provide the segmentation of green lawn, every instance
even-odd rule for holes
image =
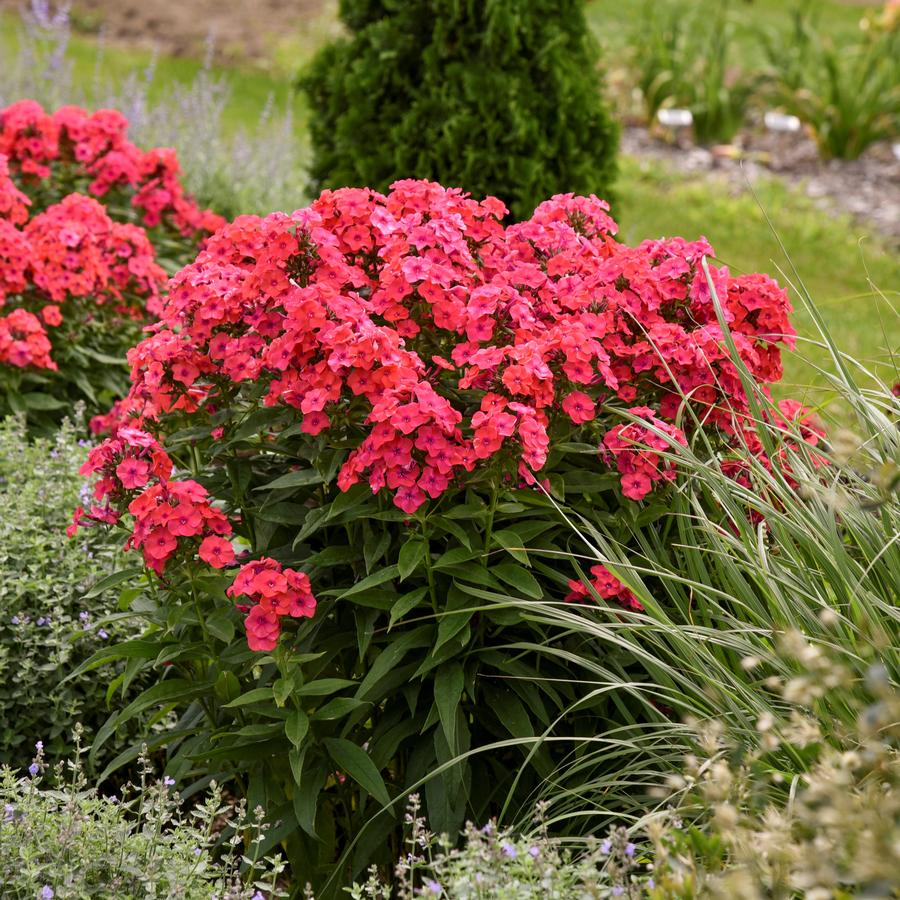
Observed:
[[[846,352],[863,359],[880,363],[883,376],[889,379],[898,345],[897,297],[900,286],[900,263],[876,238],[865,238],[865,229],[820,213],[804,198],[771,180],[757,184],[758,196],[821,313]],[[732,271],[766,271],[780,278],[777,267],[792,271],[765,216],[747,190],[735,197],[723,182],[687,178],[625,158],[622,164],[618,213],[622,221],[622,238],[631,243],[662,235],[706,236]],[[306,109],[302,99],[292,95],[287,80],[258,69],[216,69],[214,73],[226,79],[233,92],[224,119],[225,128],[252,128],[268,98],[294,106],[298,140],[305,140]],[[794,394],[802,393],[805,385],[822,385],[822,380],[800,356],[808,357],[814,364],[828,366],[827,355],[808,340],[814,334],[811,318],[797,298],[796,326],[805,338],[799,354],[788,362],[785,388]],[[615,22],[618,34],[639,19],[641,4],[596,0],[589,7],[592,25],[602,31]],[[160,97],[175,84],[189,82],[202,67],[196,60],[160,58],[150,95]],[[107,47],[100,64],[101,76],[118,80],[148,67],[149,53]],[[74,36],[69,49],[77,82],[91,85],[97,68],[97,45],[90,37]],[[738,0],[734,8],[746,13],[747,33],[753,24],[773,21],[782,5],[776,0]],[[855,27],[863,11],[859,7],[825,1],[822,16],[836,30]],[[0,56],[15,50],[15,28],[0,28]],[[867,273],[886,297],[879,297],[867,283]],[[300,198],[286,198],[284,208],[294,208]]]
[[[821,213],[807,199],[770,178],[754,185],[759,204],[748,189],[735,196],[725,181],[688,179],[648,163],[624,159],[620,184],[622,229],[620,235],[627,243],[674,234],[708,237],[722,261],[735,273],[764,270],[786,283],[779,270],[794,280],[794,266],[843,352],[876,365],[881,378],[895,378],[900,344],[900,259],[858,224]],[[800,397],[806,388],[825,383],[813,366],[830,367],[827,352],[810,340],[816,334],[811,317],[799,296],[791,291],[796,310],[794,321],[801,338],[797,353],[787,360],[784,392]],[[809,399],[823,399],[818,389]],[[789,257],[780,248],[779,237]],[[868,277],[877,289],[870,288]]]

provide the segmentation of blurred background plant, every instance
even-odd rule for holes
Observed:
[[[796,116],[809,127],[824,158],[856,159],[875,142],[894,139],[900,134],[900,31],[895,27],[860,30],[854,39],[837,41],[819,26],[816,6],[808,2],[792,10],[792,26],[786,29],[771,29],[761,37],[767,63],[766,74],[769,98],[786,112]]]
[[[104,796],[90,786],[82,768],[80,730],[76,725],[73,742],[65,757],[50,769],[44,758],[44,748],[38,744],[28,775],[19,776],[7,766],[0,768],[0,800],[5,808],[0,822],[0,873],[4,897],[32,900],[80,900],[85,897],[113,900],[156,897],[183,900],[245,900],[288,896],[278,885],[283,863],[275,856],[265,857],[258,851],[266,829],[258,812],[249,815],[244,804],[228,804],[215,783],[197,805],[185,813],[179,795],[173,792],[171,779],[151,780],[153,769],[146,758],[141,759],[139,783],[125,785],[117,796]]]
[[[309,120],[313,150],[311,193],[348,185],[366,185],[381,191],[400,178],[423,178],[462,188],[479,197],[496,195],[508,206],[514,219],[525,220],[540,201],[560,192],[595,193],[611,199],[618,134],[603,97],[598,49],[586,25],[582,0],[488,0],[475,4],[444,0],[343,0],[339,12],[351,36],[326,45],[300,79],[314,113]]]
[[[760,81],[736,64],[735,25],[729,15],[727,4],[645,3],[645,14],[631,32],[631,55],[648,122],[654,123],[661,109],[669,106],[687,109],[691,112],[694,134],[697,141],[704,144],[729,142],[745,122],[749,104]]]
[[[64,534],[74,506],[83,501],[84,482],[77,470],[87,455],[87,444],[74,424],[65,421],[54,439],[29,440],[23,418],[13,417],[0,421],[0,762],[25,767],[31,755],[34,740],[42,739],[47,759],[55,760],[68,752],[73,723],[82,722],[89,740],[108,716],[107,695],[110,682],[91,673],[61,684],[63,677],[108,642],[135,634],[127,622],[116,620],[114,593],[92,589],[116,568],[119,557],[118,542],[97,530],[82,535],[77,541],[69,541]],[[134,738],[137,725],[123,731],[121,736]]]
[[[768,677],[764,688],[780,696],[788,714],[777,719],[764,715],[757,720],[757,737],[751,742],[738,741],[714,721],[698,727],[696,751],[686,758],[684,772],[669,778],[676,797],[677,816],[674,826],[662,818],[647,827],[652,838],[654,888],[648,895],[656,900],[697,897],[761,899],[775,897],[890,897],[896,894],[900,852],[900,692],[880,657],[890,649],[891,634],[876,631],[873,644],[861,641],[862,659],[796,632],[781,634],[774,654],[788,671],[786,677]],[[841,719],[834,734],[824,710],[826,706],[843,708]],[[766,669],[765,661],[752,657],[745,660],[747,670]],[[837,623],[823,610],[824,626]],[[802,759],[805,771],[798,771],[795,760]]]

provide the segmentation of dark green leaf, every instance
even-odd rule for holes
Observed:
[[[443,665],[438,669],[435,677],[434,688],[435,701],[446,740],[451,752],[457,753],[456,734],[457,712],[464,686],[464,673],[461,664],[457,662],[450,662]]]
[[[300,696],[323,696],[348,687],[356,687],[356,681],[339,678],[324,678],[307,683],[296,690],[296,694]]]
[[[83,596],[85,600],[94,598],[113,587],[133,578],[144,575],[144,571],[142,567],[132,567],[112,573],[99,581]]]
[[[309,730],[309,720],[307,714],[300,709],[296,709],[289,714],[284,727],[285,734],[293,746],[299,749],[302,745],[305,738]]]
[[[428,586],[424,586],[399,597],[391,608],[389,625],[389,629],[407,613],[419,605],[429,592]]]
[[[539,600],[543,595],[541,586],[532,574],[524,568],[513,563],[502,563],[492,567],[489,572],[494,575],[526,596]]]
[[[266,490],[271,491],[280,489],[307,486],[318,484],[323,482],[322,476],[314,469],[304,469],[290,472],[254,489],[256,491]]]
[[[372,760],[365,751],[351,741],[341,738],[327,738],[324,743],[330,757],[339,768],[356,782],[383,806],[389,806],[390,798],[383,780],[378,770]]]
[[[416,570],[425,557],[428,545],[425,540],[419,537],[413,537],[406,542],[400,549],[398,559],[398,569],[401,582]]]
[[[274,696],[272,686],[251,689],[225,705],[225,708],[230,708],[242,706],[253,703],[259,703],[273,700]]]
[[[501,529],[493,533],[493,541],[506,550],[516,559],[520,562],[526,565],[530,565],[530,561],[523,545],[524,543],[521,536],[511,529]]]

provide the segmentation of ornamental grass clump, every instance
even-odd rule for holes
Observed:
[[[560,503],[586,502],[606,519],[647,524],[666,515],[680,476],[674,446],[702,446],[704,463],[737,485],[751,463],[790,474],[796,443],[814,448],[822,433],[799,403],[772,404],[764,414],[779,441],[761,440],[750,382],[764,387],[781,377],[780,347],[793,344],[788,296],[771,278],[703,268],[709,243],[670,239],[629,247],[615,240],[616,226],[597,197],[555,196],[523,223],[505,226],[506,207],[428,182],[401,181],[386,196],[364,188],[326,192],[308,208],[262,219],[245,215],[215,234],[193,264],[174,277],[157,326],[129,355],[133,387],[107,423],[112,435],[91,452],[83,471],[94,478],[93,497],[76,512],[72,530],[112,524],[142,561],[144,591],[133,609],[149,623],[142,639],[119,648],[136,672],[154,672],[159,684],[129,701],[96,739],[96,753],[114,728],[158,704],[179,713],[176,729],[152,738],[179,777],[231,777],[280,824],[271,833],[314,886],[332,891],[373,862],[389,864],[400,843],[398,803],[419,788],[435,830],[456,833],[466,817],[483,823],[502,808],[526,810],[567,743],[588,728],[615,728],[629,712],[571,682],[571,657],[582,644],[577,633],[564,638],[566,653],[544,653],[554,628],[532,618],[532,602],[563,606],[578,618],[602,609],[626,622],[644,615],[648,604],[603,564],[583,583],[578,567],[553,561],[573,544]],[[113,647],[85,667],[115,659]],[[583,700],[578,717],[560,715]]]
[[[495,195],[504,201],[517,221],[526,219],[543,199],[562,190],[611,195],[618,135],[602,95],[598,52],[587,26],[581,0],[485,0],[479,3],[461,3],[456,0],[342,0],[339,15],[351,34],[322,49],[300,82],[311,104],[312,190],[364,183],[384,192],[399,177],[425,178],[464,188],[477,196]]]
[[[841,416],[815,445],[802,438],[803,423],[787,428],[764,421],[775,411],[765,391],[755,386],[749,394],[757,408],[756,437],[768,447],[784,449],[786,464],[770,465],[747,451],[737,477],[707,463],[704,431],[697,431],[687,446],[669,439],[669,454],[680,475],[664,514],[611,516],[593,503],[568,500],[559,510],[569,521],[573,540],[568,553],[584,571],[602,565],[647,613],[630,621],[598,605],[590,618],[545,601],[529,604],[529,615],[557,635],[544,652],[555,659],[568,639],[578,638],[578,651],[569,655],[570,676],[588,690],[564,715],[577,718],[582,704],[598,696],[617,695],[622,716],[616,728],[596,729],[575,740],[542,791],[553,830],[574,836],[606,828],[611,818],[626,820],[635,834],[651,833],[656,840],[673,801],[685,825],[676,842],[686,861],[659,896],[791,896],[806,883],[813,896],[841,896],[847,885],[870,883],[874,896],[883,896],[884,877],[897,863],[879,842],[896,842],[896,830],[879,825],[896,819],[896,708],[900,670],[897,638],[900,622],[900,408],[897,385],[879,383],[869,368],[839,352],[797,277],[797,284],[834,366],[827,378],[841,401]],[[691,795],[683,806],[653,786],[667,777]],[[717,739],[697,752],[697,731]],[[732,804],[719,814],[715,791]],[[707,793],[704,802],[689,788],[699,783]],[[693,752],[691,772],[684,772],[684,755]]]
[[[77,107],[64,107],[49,115],[34,101],[24,100],[0,110],[0,387],[0,412],[25,412],[36,426],[55,423],[80,398],[98,411],[121,395],[127,382],[122,356],[160,309],[160,294],[167,275],[161,263],[176,267],[195,253],[200,241],[224,221],[209,211],[201,211],[181,187],[177,160],[172,150],[141,151],[127,140],[127,120],[115,110],[101,110],[91,114]]]

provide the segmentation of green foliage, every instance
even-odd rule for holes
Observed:
[[[876,141],[895,139],[900,133],[900,33],[897,29],[858,34],[852,41],[836,41],[820,31],[808,5],[794,12],[792,27],[785,31],[771,31],[762,38],[767,59],[770,93],[774,101],[806,123],[812,131],[823,158],[855,159]]]
[[[693,4],[689,7],[681,3],[646,6],[646,14],[632,32],[632,55],[648,119],[652,122],[661,108],[667,106],[687,108],[692,112],[694,134],[699,143],[729,142],[743,123],[748,105],[760,81],[734,64],[735,26],[727,11],[727,4]]]
[[[536,833],[529,837],[519,835],[492,822],[481,828],[467,822],[460,847],[446,835],[436,835],[428,830],[426,821],[419,815],[419,796],[412,795],[406,818],[408,829],[405,851],[395,866],[396,887],[389,885],[373,870],[364,884],[354,884],[349,891],[354,900],[389,900],[393,897],[404,900],[418,896],[456,900],[499,898],[506,900],[543,900],[547,898],[590,900],[619,896],[628,900],[642,896],[640,885],[646,881],[635,845],[630,842],[625,829],[614,829],[604,841],[592,841],[587,851],[574,854],[549,837],[538,810]]]
[[[86,454],[72,425],[64,424],[55,440],[28,440],[22,419],[10,418],[0,423],[0,712],[0,761],[24,766],[37,739],[43,740],[47,754],[54,758],[68,751],[68,736],[75,721],[82,721],[91,734],[106,720],[106,682],[93,673],[59,684],[67,673],[111,639],[128,636],[131,632],[121,623],[106,623],[103,618],[110,610],[110,593],[88,593],[94,584],[114,570],[117,554],[109,536],[97,530],[84,534],[75,542],[67,540],[64,532],[84,484],[77,471]]]
[[[68,414],[76,403],[88,404],[92,413],[106,410],[127,392],[129,381],[129,368],[125,359],[125,350],[140,338],[142,323],[119,314],[108,306],[97,306],[91,316],[67,315],[53,333],[54,346],[53,355],[60,371],[34,367],[20,368],[0,364],[0,416],[25,415],[31,432],[51,439],[62,417]]]
[[[263,859],[258,851],[264,831],[242,810],[223,804],[221,791],[213,784],[208,797],[187,816],[181,812],[180,798],[170,790],[170,782],[151,782],[145,760],[138,786],[125,785],[119,797],[104,796],[88,786],[80,764],[77,728],[74,755],[46,775],[42,749],[38,747],[33,776],[18,777],[9,767],[0,768],[0,802],[5,807],[0,823],[0,874],[4,898],[71,900],[135,900],[147,898],[181,900],[248,900],[262,889],[269,898],[285,896],[275,885],[283,865],[276,859]],[[224,854],[217,854],[217,835],[226,826],[234,834]]]
[[[258,556],[271,556],[310,573],[319,603],[315,614],[267,655],[248,651],[240,613],[225,592],[231,577],[198,573],[191,562],[172,569],[162,589],[144,593],[133,605],[149,626],[141,638],[102,651],[86,667],[127,656],[136,670],[149,674],[159,660],[172,662],[154,686],[130,697],[110,728],[152,709],[175,709],[180,719],[173,730],[152,736],[147,744],[167,751],[167,771],[179,779],[236,778],[252,806],[262,805],[277,823],[265,848],[283,841],[292,865],[328,898],[373,862],[387,865],[400,849],[399,818],[408,793],[421,788],[433,827],[453,834],[467,817],[484,822],[507,803],[519,813],[530,808],[531,796],[554,765],[553,745],[541,746],[540,735],[551,729],[559,739],[592,732],[619,716],[614,698],[598,696],[584,703],[569,723],[553,724],[584,692],[567,682],[568,663],[542,653],[551,632],[529,620],[529,598],[562,596],[576,570],[553,561],[572,539],[551,498],[528,488],[490,489],[495,477],[488,471],[452,500],[412,519],[362,484],[341,494],[333,481],[344,452],[317,445],[286,426],[293,411],[263,408],[244,421],[245,410],[233,408],[227,436],[215,440],[216,463],[200,476],[215,495],[235,497]],[[574,500],[587,494],[612,517],[619,504],[616,475],[577,451],[561,452],[552,477],[559,492]],[[188,467],[197,446],[207,447],[209,429],[194,427],[166,444],[170,453]],[[111,762],[107,772],[136,758],[138,745]],[[575,653],[582,640],[575,634],[556,646]],[[108,736],[104,728],[91,751],[99,752]]]
[[[324,188],[363,184],[383,191],[396,179],[417,177],[463,188],[478,197],[496,195],[506,203],[515,219],[526,219],[538,202],[558,192],[611,194],[617,135],[600,93],[597,51],[589,36],[580,0],[415,0],[342,0],[341,17],[354,34],[321,50],[302,82],[312,104],[313,194]]]

